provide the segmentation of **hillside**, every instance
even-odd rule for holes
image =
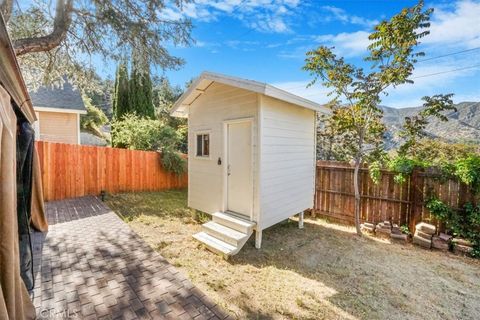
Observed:
[[[480,102],[463,102],[455,105],[457,112],[451,112],[447,115],[449,122],[442,122],[436,119],[432,120],[427,127],[427,134],[433,138],[438,138],[452,142],[475,142],[480,143]],[[387,149],[394,148],[396,144],[400,141],[398,134],[405,117],[413,115],[420,111],[421,107],[398,109],[387,107],[381,107],[384,111],[384,120],[388,130],[387,135]]]

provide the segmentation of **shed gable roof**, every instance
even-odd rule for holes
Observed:
[[[188,107],[200,96],[204,93],[213,82],[217,82],[234,87],[235,87],[258,93],[297,105],[297,106],[328,114],[330,113],[329,109],[324,106],[309,100],[293,94],[268,84],[250,80],[209,72],[203,72],[190,86],[186,92],[176,101],[170,113],[174,116],[181,117],[187,117],[188,111]]]
[[[67,80],[63,83],[63,87],[56,87],[44,86],[40,87],[37,91],[29,93],[34,107],[52,108],[70,110],[86,111],[80,92],[76,89],[74,89],[71,83]]]

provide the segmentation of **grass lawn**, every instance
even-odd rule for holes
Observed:
[[[322,220],[306,219],[304,229],[300,231],[292,220],[263,231],[262,250],[255,250],[253,236],[238,254],[227,261],[203,248],[192,236],[201,229],[201,221],[205,216],[196,217],[193,210],[186,208],[186,191],[166,191],[168,192],[116,194],[108,197],[108,205],[125,219],[136,232],[169,261],[189,276],[192,282],[226,310],[241,319],[480,319],[480,261],[434,251],[428,251],[409,245],[391,244],[387,241],[365,236],[361,238],[356,236],[353,228],[328,223]]]

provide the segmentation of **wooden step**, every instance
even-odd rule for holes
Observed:
[[[253,222],[237,217],[227,213],[217,212],[212,215],[213,221],[219,224],[230,228],[235,230],[246,234],[250,234],[253,230],[256,224]]]
[[[210,221],[202,225],[202,228],[204,232],[214,237],[232,245],[237,247],[241,245],[244,240],[249,237],[249,234],[242,233],[236,230],[220,224],[214,221]]]
[[[229,256],[236,253],[238,248],[234,246],[221,240],[210,235],[205,232],[200,232],[198,233],[193,235],[193,237],[197,240],[201,242],[210,250],[218,254]]]

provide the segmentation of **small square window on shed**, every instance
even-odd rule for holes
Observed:
[[[210,143],[209,134],[201,133],[203,134],[197,134],[196,137],[196,156],[199,157],[209,157],[209,145]]]

